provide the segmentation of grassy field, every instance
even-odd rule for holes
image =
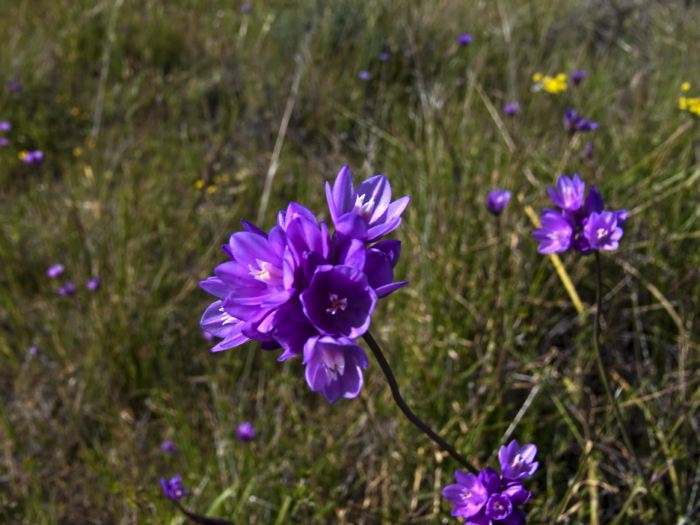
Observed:
[[[695,2],[572,0],[419,1],[256,1],[247,15],[236,2],[180,0],[1,0],[0,119],[12,122],[9,145],[0,151],[0,522],[29,524],[184,523],[174,506],[161,495],[158,479],[179,472],[191,492],[184,506],[240,523],[456,523],[440,493],[458,465],[401,416],[376,362],[371,359],[360,398],[330,404],[307,388],[299,359],[282,365],[255,343],[213,355],[198,326],[209,297],[196,286],[224,257],[219,247],[246,217],[269,229],[277,210],[297,200],[327,218],[323,185],[347,162],[358,179],[384,172],[398,195],[413,195],[397,237],[404,245],[396,276],[412,284],[380,303],[371,328],[383,345],[409,403],[477,465],[494,464],[499,444],[513,438],[538,444],[541,467],[531,484],[528,523],[700,524],[700,130],[698,118],[677,108],[683,81],[693,84],[689,95],[700,96],[700,6]],[[606,366],[644,472],[638,475],[596,373],[591,337],[595,291],[593,258],[569,253],[561,259],[585,307],[580,316],[549,259],[537,253],[527,206],[537,211],[549,205],[545,188],[561,173],[577,172],[600,188],[611,206],[631,211],[620,250],[603,254],[603,347]],[[568,73],[583,67],[590,78],[558,95],[533,90],[532,74]],[[563,130],[562,113],[568,106],[601,123],[600,130],[571,138]],[[499,226],[483,205],[487,192],[498,185],[514,192]],[[46,268],[60,261],[79,290],[72,298],[59,296]],[[243,420],[253,421],[259,436],[249,444],[237,441],[234,429]],[[17,158],[20,150],[42,149],[44,164],[27,166]],[[520,102],[521,113],[508,119],[500,108],[511,100]],[[174,456],[161,453],[159,444],[169,437],[178,447]],[[89,293],[84,284],[93,274],[102,277],[101,289]],[[594,160],[582,158],[587,139],[594,140]],[[472,46],[459,47],[459,33],[472,33]],[[3,84],[19,79],[23,91],[13,94]]]

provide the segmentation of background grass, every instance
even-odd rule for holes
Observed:
[[[20,79],[22,93],[0,92],[0,118],[12,121],[11,147],[0,150],[0,520],[6,523],[183,523],[160,493],[158,478],[180,472],[191,491],[186,506],[243,523],[431,523],[452,521],[439,493],[457,466],[398,413],[377,364],[371,360],[361,398],[329,405],[306,387],[300,361],[281,364],[254,344],[210,355],[197,323],[209,299],[196,285],[224,257],[218,248],[244,217],[272,225],[275,211],[294,199],[326,216],[322,184],[348,162],[359,179],[380,172],[388,175],[397,195],[410,193],[413,199],[397,235],[404,243],[397,276],[413,283],[381,303],[372,322],[410,404],[478,465],[493,464],[499,443],[511,438],[538,443],[541,467],[532,484],[529,523],[698,523],[700,499],[700,319],[700,147],[697,121],[675,109],[682,80],[700,90],[700,7],[694,2],[534,0],[459,1],[259,1],[246,17],[232,1],[152,0],[2,0],[0,80]],[[546,207],[545,185],[574,169],[601,188],[611,206],[631,212],[620,251],[604,255],[604,358],[651,488],[647,494],[614,421],[595,371],[591,342],[594,287],[592,259],[568,254],[563,261],[587,310],[579,317],[548,259],[537,254],[524,206]],[[562,130],[561,113],[570,105],[599,122],[593,163],[582,159],[585,138],[570,140]],[[589,80],[559,96],[532,91],[531,74],[566,72],[589,69]],[[515,192],[499,228],[483,206],[487,191],[499,185]],[[80,290],[73,298],[59,297],[45,269],[61,261]],[[248,445],[235,440],[235,426],[244,419],[254,421],[260,437]],[[282,145],[267,207],[260,206],[276,141]],[[47,161],[37,168],[16,160],[21,148],[41,148]],[[501,115],[502,104],[517,99],[523,112],[511,121]],[[93,273],[103,277],[102,289],[91,295],[83,285]],[[173,438],[179,450],[171,458],[158,451],[165,438]],[[471,48],[459,48],[455,38],[462,31],[475,35]],[[278,135],[286,106],[292,109],[284,140]],[[392,51],[387,64],[377,59],[381,50]],[[356,76],[364,68],[373,75],[367,83]]]

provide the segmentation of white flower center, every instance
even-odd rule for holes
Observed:
[[[249,274],[255,278],[255,279],[267,284],[269,283],[273,277],[279,277],[280,271],[270,263],[256,258],[257,268],[249,264]]]
[[[347,298],[341,298],[336,294],[332,292],[329,296],[330,303],[330,307],[326,308],[326,312],[334,315],[338,313],[338,311],[343,311],[347,308],[348,302]]]
[[[338,376],[342,376],[344,372],[345,361],[342,352],[331,352],[327,351],[324,352],[323,363],[328,378],[331,382],[337,380]]]
[[[356,201],[354,205],[353,211],[364,218],[366,220],[368,220],[374,209],[375,205],[374,199],[370,198],[366,203],[364,201],[367,195],[363,194],[356,197]]]
[[[598,228],[596,232],[597,236],[597,239],[601,239],[605,237],[607,234],[607,230],[604,228]]]

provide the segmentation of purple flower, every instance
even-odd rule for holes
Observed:
[[[176,448],[175,444],[172,440],[168,439],[167,439],[161,443],[160,450],[163,452],[167,454],[173,454],[176,452]]]
[[[20,81],[12,79],[14,80],[11,80],[6,83],[6,87],[11,93],[16,94],[20,93],[22,90],[22,85]]]
[[[459,35],[457,39],[460,46],[463,47],[469,46],[472,43],[473,39],[472,35],[467,33],[464,33]]]
[[[71,281],[67,281],[64,285],[58,288],[58,294],[62,296],[72,296],[76,293],[76,288],[73,282]]]
[[[247,421],[238,425],[236,430],[237,440],[244,442],[252,441],[258,435],[252,423]]]
[[[360,346],[350,339],[344,337],[320,336],[309,339],[304,348],[305,378],[311,390],[322,393],[329,403],[333,403],[341,397],[354,398],[359,394],[363,384],[363,375],[362,370],[368,366],[366,355]]]
[[[590,132],[596,130],[600,125],[595,121],[589,120],[580,115],[573,109],[565,109],[563,120],[565,129],[571,134],[578,132]]]
[[[486,200],[486,204],[487,210],[491,213],[495,215],[499,215],[503,210],[509,201],[511,197],[511,192],[501,189],[495,189],[489,193]]]
[[[336,266],[324,265],[317,268],[307,289],[302,292],[300,297],[304,313],[318,331],[323,334],[338,335],[354,338],[361,336],[369,327],[371,314],[374,309],[377,299],[377,294],[369,284],[366,274],[352,267],[342,265]]]
[[[28,348],[27,352],[30,357],[33,357],[39,354],[39,349],[36,345],[32,345]]]
[[[91,291],[96,291],[101,285],[101,280],[99,276],[94,276],[88,280],[86,284],[86,288]]]
[[[2,148],[7,147],[10,143],[9,139],[5,137],[0,137],[0,148]]]
[[[622,213],[626,219],[626,212],[617,212],[604,211],[600,213],[594,211],[588,216],[583,227],[583,235],[589,249],[594,250],[613,251],[619,247],[619,241],[623,234],[623,230],[618,224],[618,214]]]
[[[556,182],[554,188],[548,187],[547,189],[551,200],[554,205],[571,212],[579,210],[583,206],[585,193],[585,184],[580,178],[577,172],[571,178],[564,174],[559,177]]]
[[[537,447],[533,444],[527,444],[521,447],[517,440],[513,440],[506,446],[501,446],[498,453],[499,461],[503,477],[507,480],[514,481],[525,479],[532,476],[538,468],[539,463],[534,461],[535,456],[537,452]]]
[[[545,210],[540,219],[541,223],[541,227],[535,230],[532,235],[535,239],[539,241],[538,251],[542,254],[562,253],[569,249],[572,243],[574,230],[570,221],[562,214],[554,210]]]
[[[582,81],[586,79],[588,76],[588,72],[585,70],[576,70],[571,73],[571,77],[572,83],[576,86],[580,85]]]
[[[38,164],[42,163],[44,159],[44,153],[40,150],[32,150],[28,151],[21,151],[19,155],[20,160],[26,164]]]
[[[379,59],[381,62],[385,62],[389,61],[390,57],[390,53],[387,51],[381,51],[379,55]]]
[[[47,276],[50,278],[57,278],[61,275],[62,275],[65,270],[65,269],[64,265],[58,263],[49,267],[47,271]]]
[[[183,485],[180,475],[176,474],[172,479],[160,478],[160,483],[163,494],[165,497],[173,501],[177,501],[183,498],[188,494],[188,490]]]
[[[363,70],[361,70],[358,75],[358,78],[363,81],[367,81],[369,80],[371,75],[370,75],[369,71]]]
[[[326,182],[326,193],[330,214],[337,231],[347,236],[369,242],[375,241],[397,228],[401,221],[401,215],[410,201],[410,196],[405,196],[391,203],[392,194],[391,187],[386,177],[382,175],[377,175],[362,182],[355,191],[353,184],[352,175],[348,166],[343,166],[338,174],[332,187]]]
[[[457,470],[454,475],[456,484],[449,485],[443,489],[442,494],[452,505],[451,516],[469,518],[478,515],[489,498],[489,493],[487,489],[476,475]],[[468,519],[466,523],[471,523]]]
[[[511,514],[513,510],[513,505],[509,497],[504,494],[492,494],[489,498],[486,504],[485,511],[486,516],[494,520],[503,520]]]
[[[252,8],[252,7],[251,3],[247,2],[244,2],[241,7],[241,12],[244,14],[248,14],[251,12]]]
[[[409,281],[393,281],[393,269],[398,261],[400,253],[400,241],[392,240],[384,240],[375,244],[365,252],[365,260],[362,268],[367,277],[369,285],[373,288],[379,298],[384,297],[388,295],[399,288],[407,285]]]
[[[503,107],[503,111],[506,116],[511,117],[515,116],[520,110],[520,106],[518,102],[509,102],[511,103],[506,103]]]
[[[502,492],[509,497],[513,504],[518,505],[522,505],[527,503],[530,499],[532,495],[531,492],[527,491],[522,483],[518,482],[509,482],[506,487]]]
[[[8,121],[0,121],[0,132],[7,132],[11,130],[11,123]]]

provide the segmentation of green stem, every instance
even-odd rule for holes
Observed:
[[[383,354],[379,345],[368,330],[363,337],[377,360],[389,384],[394,400],[406,417],[440,447],[466,468],[475,474],[479,472],[477,468],[473,465],[453,447],[448,443],[429,426],[419,418],[415,414],[408,406],[401,395],[398,384],[391,368]]]
[[[596,306],[594,322],[594,333],[593,342],[594,350],[598,371],[607,397],[613,408],[614,414],[620,428],[626,447],[633,457],[636,468],[645,486],[648,487],[640,459],[632,445],[631,440],[627,432],[619,405],[611,390],[607,377],[601,354],[599,341],[600,335],[600,319],[602,307],[602,280],[600,258],[599,252],[595,250],[596,284]]]

